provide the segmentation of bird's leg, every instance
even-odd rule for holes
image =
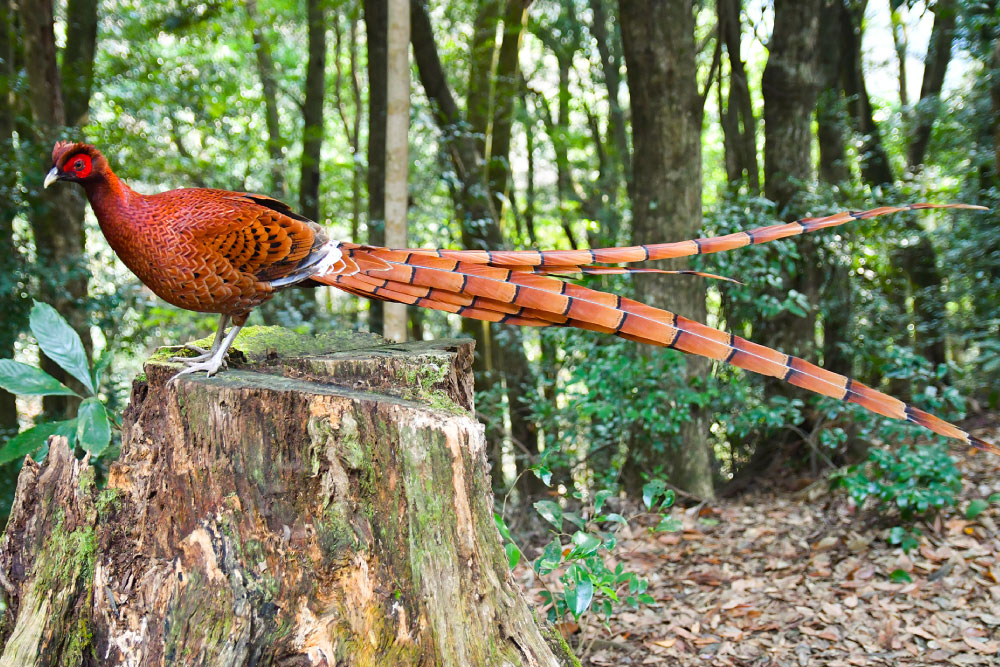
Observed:
[[[195,363],[205,361],[211,358],[222,343],[224,336],[226,327],[230,319],[230,315],[221,314],[219,324],[211,349],[207,351],[197,346],[190,344],[185,344],[182,348],[199,354],[195,357],[172,357],[170,361],[186,363]]]
[[[239,332],[243,327],[243,325],[234,325],[225,336],[217,347],[213,345],[213,350],[210,357],[203,361],[195,361],[192,363],[187,363],[187,367],[177,373],[174,377],[175,379],[181,375],[202,371],[206,371],[209,377],[215,374],[218,370],[226,365],[225,359],[229,349]],[[185,359],[184,362],[192,362],[192,359]]]

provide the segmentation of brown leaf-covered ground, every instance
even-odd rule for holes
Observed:
[[[761,493],[673,512],[684,523],[682,532],[656,535],[636,527],[616,552],[628,567],[648,578],[657,607],[618,610],[607,629],[594,620],[581,629],[574,622],[561,625],[564,633],[587,665],[921,665],[934,664],[979,665],[1000,664],[1000,505],[994,504],[971,521],[964,518],[968,502],[1000,491],[1000,459],[986,455],[957,456],[965,480],[957,507],[945,511],[923,529],[919,547],[907,554],[887,543],[888,528],[872,521],[871,514],[858,514],[842,492],[830,492],[825,479],[798,493]],[[537,585],[522,565],[517,573],[541,608]],[[901,568],[913,581],[895,583],[888,575]]]

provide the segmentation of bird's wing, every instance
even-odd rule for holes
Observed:
[[[266,283],[284,279],[298,273],[306,278],[310,269],[322,260],[328,239],[322,229],[315,222],[295,213],[287,204],[263,195],[208,190],[202,196],[215,198],[224,208],[225,214],[204,217],[209,221],[192,232],[206,251],[222,257],[235,269]]]

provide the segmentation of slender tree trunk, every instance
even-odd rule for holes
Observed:
[[[261,82],[264,100],[265,116],[268,133],[267,147],[270,163],[271,193],[276,197],[283,200],[287,195],[285,188],[283,143],[279,119],[277,98],[278,90],[275,74],[275,68],[271,52],[270,44],[263,31],[264,22],[260,14],[256,0],[246,0],[245,5],[250,25],[256,59],[257,72]]]
[[[816,108],[817,136],[819,147],[819,175],[821,180],[834,186],[848,183],[851,176],[846,152],[848,129],[845,105],[841,95],[841,75],[844,57],[838,31],[821,30],[819,35],[818,56],[819,75],[822,87],[817,100]],[[840,0],[825,1],[821,7],[820,24],[825,26],[838,25],[841,9]]]
[[[609,107],[609,119],[616,161],[620,168],[628,191],[631,197],[633,184],[631,168],[631,158],[628,141],[625,114],[620,101],[621,77],[621,59],[620,48],[615,48],[620,41],[618,33],[618,22],[614,22],[614,30],[609,34],[608,27],[607,6],[608,0],[589,0],[593,19],[591,30],[596,43],[601,61],[603,78],[607,91]]]
[[[701,143],[702,103],[697,84],[694,10],[690,0],[666,3],[655,0],[619,0],[620,17],[632,112],[634,193],[633,206],[633,239],[636,244],[652,243],[667,238],[693,238],[701,227]],[[690,420],[682,425],[669,463],[672,480],[684,489],[702,497],[713,497],[713,461],[706,437],[706,417],[701,409],[689,404]],[[670,290],[653,280],[641,282],[644,300],[656,307],[667,308],[700,321],[706,317],[705,284],[699,281],[671,282]],[[637,473],[656,464],[650,446],[633,442],[623,480],[633,493],[641,479]],[[687,380],[692,383],[703,382],[710,369],[703,359],[687,358]]]
[[[727,51],[730,65],[730,82],[728,103],[724,115],[723,127],[729,129],[726,133],[727,157],[727,171],[731,182],[742,181],[745,173],[749,194],[760,194],[759,170],[756,145],[756,120],[753,113],[748,77],[741,54],[741,42],[742,34],[740,16],[742,0],[718,0],[719,32]],[[729,166],[730,145],[734,161],[733,166]]]
[[[991,125],[994,151],[994,164],[995,174],[1000,175],[1000,39],[996,39],[993,43],[990,59],[986,64],[993,72],[990,88],[992,119]]]
[[[519,74],[518,57],[526,5],[525,0],[507,0],[503,16],[503,38],[498,52],[494,80],[494,100],[490,136],[490,148],[487,158],[487,174],[488,188],[493,198],[495,210],[502,215],[504,204],[508,199],[508,185],[510,173],[509,157],[515,105],[518,94],[520,78]]]
[[[88,352],[92,349],[88,323],[87,300],[88,269],[86,264],[84,226],[84,199],[79,188],[59,187],[42,190],[42,180],[47,168],[25,171],[24,177],[27,190],[39,197],[32,207],[31,225],[35,241],[38,266],[45,268],[40,277],[39,297],[56,308],[80,335]],[[57,64],[52,0],[20,4],[21,27],[28,84],[28,99],[36,134],[33,138],[36,154],[33,164],[50,165],[52,143],[62,134],[67,124],[63,92],[71,90],[74,108],[78,113],[83,100],[89,101],[89,87],[80,92],[73,85],[88,82],[88,76],[79,76],[68,82],[62,82]],[[95,40],[95,33],[88,27],[96,24],[96,18],[67,14],[67,42]],[[64,397],[45,397],[44,408],[49,417],[65,417],[75,412],[76,400]],[[70,386],[79,387],[75,380],[43,354],[42,368]],[[70,3],[69,9],[77,12],[96,11],[96,3],[81,2]],[[81,57],[94,52],[94,46],[77,45]],[[86,72],[83,64],[73,71]]]
[[[13,358],[15,340],[24,324],[25,304],[21,296],[22,264],[23,258],[13,239],[13,222],[18,210],[16,201],[17,171],[13,140],[16,113],[13,99],[15,36],[14,29],[15,18],[9,0],[0,0],[0,154],[9,156],[0,163],[0,317],[4,318],[0,330],[0,358]],[[0,440],[4,441],[18,432],[18,418],[15,396],[8,392],[0,392]]]
[[[891,26],[893,41],[897,57],[898,69],[898,84],[900,104],[905,113],[909,105],[907,85],[907,72],[906,68],[908,47],[908,39],[906,29],[906,24],[900,12],[903,3],[894,0],[890,0]]]
[[[386,242],[389,247],[407,248],[408,153],[409,103],[410,88],[409,43],[409,0],[388,0],[387,51],[386,176],[385,194]],[[405,342],[407,335],[406,305],[389,303],[384,305],[384,334],[390,341]]]
[[[67,41],[62,55],[61,76],[66,125],[81,126],[87,123],[92,84],[98,20],[98,0],[68,0],[66,9],[67,25]]]
[[[364,0],[364,18],[366,26],[367,45],[368,93],[369,106],[368,119],[368,167],[367,178],[368,200],[368,243],[375,245],[385,245],[385,177],[386,115],[387,38],[388,10],[387,0]],[[372,332],[381,334],[384,329],[383,302],[371,301],[369,307],[369,328]]]
[[[842,75],[844,92],[848,100],[848,109],[861,140],[859,159],[862,177],[869,186],[874,187],[893,183],[894,177],[888,157],[881,140],[879,129],[874,119],[873,110],[864,77],[862,58],[862,22],[867,0],[841,0],[841,38],[845,57]]]
[[[303,142],[300,177],[299,208],[303,215],[318,222],[322,222],[319,199],[321,153],[323,138],[323,117],[325,82],[326,44],[326,12],[324,0],[306,0],[308,32],[308,58],[306,70],[305,93],[302,112],[303,118]]]
[[[941,107],[940,95],[950,59],[957,15],[958,11],[955,0],[937,0],[933,6],[935,18],[924,62],[924,71],[920,95],[915,114],[915,124],[908,151],[908,166],[911,171],[919,170],[924,160],[932,129]]]
[[[351,205],[351,239],[357,243],[360,238],[361,209],[362,197],[362,183],[364,176],[364,169],[360,159],[360,133],[362,113],[361,91],[358,76],[358,18],[353,12],[348,17],[349,26],[348,35],[348,56],[349,66],[347,77],[353,111],[349,114],[343,100],[344,76],[342,69],[340,56],[343,39],[339,15],[334,22],[335,46],[337,55],[335,59],[335,102],[352,154]]]

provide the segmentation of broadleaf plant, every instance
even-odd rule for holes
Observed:
[[[29,454],[39,461],[48,452],[48,439],[54,435],[63,435],[73,444],[78,444],[85,451],[97,456],[106,450],[111,441],[112,420],[105,405],[98,396],[99,379],[112,360],[106,349],[91,368],[79,335],[53,307],[44,303],[35,302],[30,314],[29,324],[42,352],[79,381],[85,389],[87,396],[82,396],[41,369],[9,359],[0,359],[0,388],[16,395],[27,396],[50,396],[57,395],[76,396],[82,399],[76,418],[41,423],[10,438],[0,450],[0,464],[18,460]]]

